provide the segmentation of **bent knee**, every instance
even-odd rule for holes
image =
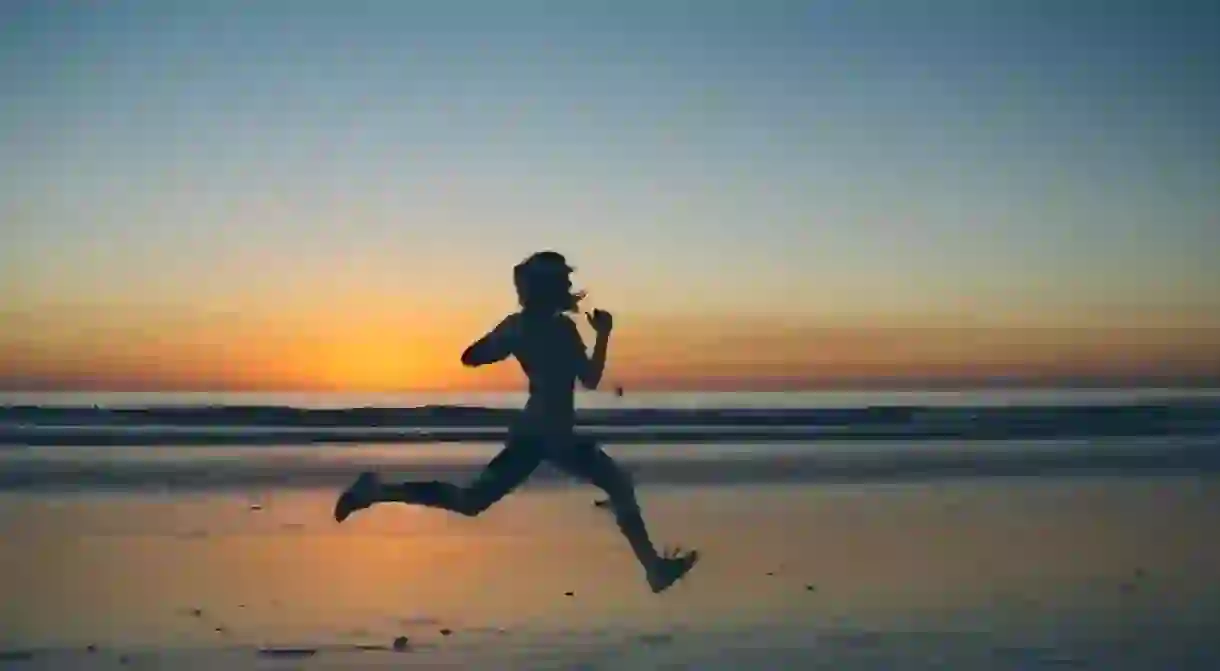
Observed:
[[[634,488],[630,480],[623,479],[599,484],[599,488],[605,492],[616,509],[629,508],[637,508],[637,503]]]
[[[607,471],[596,478],[594,484],[611,496],[629,496],[634,497],[635,483],[629,473],[622,469],[616,467]]]
[[[468,491],[463,491],[457,496],[451,509],[460,514],[469,517],[476,517],[491,507],[495,500],[472,493]]]

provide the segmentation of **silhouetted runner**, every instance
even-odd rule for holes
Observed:
[[[611,314],[599,309],[585,315],[598,336],[591,358],[569,313],[576,312],[584,293],[573,293],[570,277],[573,270],[559,252],[547,251],[534,254],[514,267],[514,281],[521,311],[510,315],[462,353],[462,364],[473,368],[516,357],[529,380],[529,400],[513,423],[505,447],[467,487],[439,481],[382,483],[374,473],[364,472],[337,500],[333,514],[340,523],[354,512],[378,503],[396,502],[440,508],[472,517],[480,514],[524,482],[544,460],[606,492],[619,527],[644,570],[651,589],[659,594],[687,573],[698,559],[697,551],[658,554],[649,537],[629,476],[593,440],[575,435],[575,381],[595,390],[602,379],[613,320]]]

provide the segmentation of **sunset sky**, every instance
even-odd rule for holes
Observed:
[[[278,1],[55,2],[7,0],[0,9],[0,385],[10,389],[409,389],[514,387],[521,383],[515,368],[467,371],[457,361],[462,348],[514,308],[510,267],[533,250],[559,249],[579,268],[574,281],[617,317],[610,378],[632,388],[746,388],[1007,378],[1053,383],[1089,378],[1143,380],[1192,374],[1220,380],[1220,123],[1220,9],[1196,2],[1001,2],[864,0],[819,2],[630,2],[608,3]]]

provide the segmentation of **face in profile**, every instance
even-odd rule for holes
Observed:
[[[522,307],[534,312],[568,312],[577,310],[579,302],[584,296],[583,292],[573,293],[571,275],[573,270],[562,256],[552,252],[537,253],[516,267],[514,275],[519,301]]]
[[[579,302],[584,296],[580,293],[573,293],[570,273],[565,271],[547,276],[542,281],[542,292],[546,303],[553,306],[556,310],[565,312],[577,310]]]

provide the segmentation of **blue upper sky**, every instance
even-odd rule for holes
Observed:
[[[0,287],[19,304],[220,301],[239,292],[268,304],[363,290],[403,296],[423,284],[453,288],[452,304],[478,293],[507,296],[507,267],[534,248],[557,248],[572,256],[599,304],[644,312],[842,314],[918,314],[965,309],[996,316],[1146,307],[1218,315],[1220,234],[1220,12],[1214,3],[873,1],[793,2],[170,2],[6,2],[0,10],[0,207]]]

